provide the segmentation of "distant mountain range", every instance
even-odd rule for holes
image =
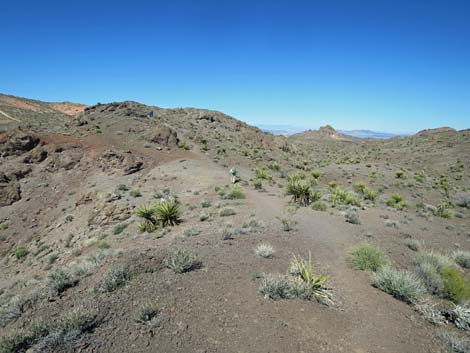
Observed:
[[[398,134],[383,132],[379,132],[368,130],[336,130],[340,133],[350,136],[358,138],[365,138],[386,139],[401,136],[406,136],[409,134]],[[302,132],[308,130],[307,128],[298,127],[287,125],[274,125],[256,124],[256,126],[263,130],[271,133],[275,135],[290,135]]]

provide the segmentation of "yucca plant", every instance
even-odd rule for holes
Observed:
[[[293,201],[301,206],[305,206],[309,204],[311,200],[311,196],[310,186],[306,182],[298,180],[293,180],[288,182],[286,190],[287,195],[291,195],[293,197]]]
[[[154,210],[154,214],[155,214],[159,223],[163,226],[174,226],[180,223],[180,211],[178,202],[174,200],[166,200],[158,203],[153,206]]]
[[[138,216],[144,219],[143,223],[139,224],[139,230],[142,232],[146,232],[150,233],[154,231],[158,228],[158,220],[156,217],[155,212],[155,208],[152,206],[144,205],[139,207],[138,207],[136,211],[137,216]]]
[[[324,285],[328,281],[328,277],[323,275],[315,275],[312,262],[311,254],[309,251],[309,256],[308,260],[303,259],[302,257],[293,255],[293,259],[291,262],[289,272],[307,285],[311,292],[311,295],[317,298],[317,299],[330,300],[330,294],[327,289]]]

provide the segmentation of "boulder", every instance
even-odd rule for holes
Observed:
[[[158,144],[161,145],[169,147],[176,146],[179,144],[179,139],[177,135],[176,131],[165,125],[162,125],[157,127],[154,131],[150,140],[150,141]]]
[[[30,134],[25,133],[21,132],[17,132],[0,140],[0,156],[6,157],[7,156],[17,155],[18,156],[23,154],[33,149],[39,144],[40,140],[36,137]]]

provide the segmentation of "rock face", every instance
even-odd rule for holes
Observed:
[[[20,200],[21,198],[21,193],[19,184],[16,182],[10,182],[4,183],[0,182],[0,207],[7,206],[8,206]]]
[[[8,206],[20,200],[21,198],[21,190],[18,181],[31,171],[27,169],[19,169],[9,174],[3,173],[5,172],[0,172],[0,207]]]
[[[21,132],[17,132],[0,140],[0,156],[3,157],[15,155],[19,156],[31,150],[37,146],[40,141],[37,137],[27,134]]]
[[[144,168],[144,164],[141,160],[130,153],[123,153],[112,150],[108,150],[103,153],[99,159],[99,164],[102,170],[106,172],[111,172],[116,169],[122,169],[123,175],[127,175],[132,174],[139,171]]]
[[[165,125],[161,125],[156,128],[150,140],[150,141],[158,144],[163,146],[172,147],[177,146],[179,143],[179,139],[177,135],[176,131]]]

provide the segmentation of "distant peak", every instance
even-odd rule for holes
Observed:
[[[428,129],[422,130],[417,133],[416,132],[416,136],[426,136],[440,133],[449,132],[455,132],[457,131],[453,128],[449,127],[438,127],[440,128]]]

